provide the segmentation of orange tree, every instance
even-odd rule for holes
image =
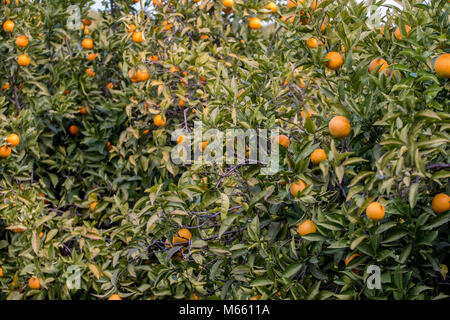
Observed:
[[[446,297],[449,231],[448,162],[449,98],[448,1],[405,1],[403,10],[391,6],[379,24],[371,13],[382,1],[371,6],[353,1],[175,1],[109,1],[103,10],[91,11],[92,1],[5,1],[1,7],[0,56],[2,63],[0,106],[0,195],[0,297],[12,299],[161,299],[165,298],[190,299],[425,299]],[[213,134],[200,141],[191,141],[195,121],[202,121],[204,133],[211,129],[280,128],[280,171],[274,175],[265,175],[260,164],[175,165],[171,160],[172,147],[191,142],[208,153],[215,139]],[[365,283],[369,264],[381,269],[381,289],[369,289]],[[69,285],[75,266],[80,276],[77,288]],[[178,128],[188,132],[181,138],[171,136]]]

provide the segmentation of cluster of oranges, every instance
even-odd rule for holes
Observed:
[[[17,37],[15,42],[16,46],[19,50],[23,50],[28,46],[29,42],[28,38],[24,35],[21,35]],[[26,67],[30,64],[31,60],[26,53],[23,53],[18,56],[17,61],[18,65],[22,67]],[[13,20],[8,20],[3,23],[3,31],[9,34],[12,34],[15,28],[15,24]]]
[[[14,133],[12,134],[10,134],[6,139],[6,143],[1,146],[0,147],[0,158],[7,158],[11,153],[13,148],[19,145],[20,141],[20,139],[18,135]]]

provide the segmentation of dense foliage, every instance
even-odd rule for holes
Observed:
[[[276,1],[275,10],[265,8],[269,1],[172,0],[106,1],[104,10],[91,11],[92,1],[49,0],[45,1],[9,0],[0,5],[0,137],[2,145],[0,163],[0,299],[107,299],[116,293],[123,299],[424,299],[445,298],[448,292],[449,216],[449,99],[450,76],[448,0],[402,0],[403,10],[391,5],[379,22],[372,12],[385,1],[368,3],[345,0]],[[170,154],[177,141],[171,134],[178,129],[193,130],[195,121],[202,121],[204,132],[211,129],[279,128],[286,139],[280,139],[280,171],[274,175],[264,175],[260,164],[175,165]],[[364,282],[369,264],[381,267],[381,289],[368,289]],[[73,265],[81,269],[81,288],[67,287]],[[346,120],[329,125],[334,116],[345,116]],[[435,206],[431,200],[442,193]],[[213,142],[214,134],[204,141]]]

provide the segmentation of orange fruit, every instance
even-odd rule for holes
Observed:
[[[265,9],[271,10],[270,11],[271,13],[275,13],[277,10],[277,6],[274,2],[270,2],[266,5]]]
[[[30,288],[31,289],[35,290],[39,290],[41,286],[39,280],[35,277],[34,276],[30,278],[28,284]]]
[[[98,55],[98,53],[89,53],[87,57],[88,62],[89,61],[92,61],[96,59]]]
[[[95,75],[95,71],[93,69],[89,68],[86,70],[86,74],[89,76],[94,77]]]
[[[383,205],[382,205],[378,202],[373,202],[369,204],[369,205],[366,209],[366,214],[369,219],[375,221],[380,221],[385,215],[385,209]]]
[[[99,202],[95,201],[91,203],[90,207],[90,211],[92,212],[96,209],[94,208],[99,204],[97,203]]]
[[[450,53],[443,53],[435,60],[434,65],[434,69],[437,74],[442,78],[450,78]]]
[[[173,236],[172,242],[174,245],[177,244],[184,244],[188,242],[188,241],[192,239],[192,235],[190,231],[187,229],[180,229],[174,237]]]
[[[0,147],[0,158],[6,158],[10,155],[12,151],[11,147],[10,147],[6,145]]]
[[[193,300],[199,300],[199,296],[198,298],[197,294],[194,293],[193,296]]]
[[[229,8],[233,7],[234,3],[234,0],[222,0],[222,3],[224,7]]]
[[[149,58],[149,59],[154,62],[158,61],[159,59],[157,55],[154,55]]]
[[[142,134],[144,135],[148,135],[150,133],[150,129],[145,129],[147,130],[144,130]]]
[[[131,24],[130,24],[127,29],[127,32],[130,33],[135,31],[137,27],[135,26],[137,25]]]
[[[302,236],[317,232],[317,229],[313,221],[308,219],[307,219],[298,226],[298,231],[301,236]]]
[[[0,277],[3,277],[3,270],[0,266]]]
[[[176,72],[180,71],[180,69],[178,67],[174,66],[172,66],[169,70],[169,72],[173,73]]]
[[[110,90],[113,89],[114,86],[112,82],[109,82],[106,87],[108,87],[106,88]]]
[[[319,148],[319,149],[314,150],[310,157],[312,163],[316,165],[321,163],[323,161],[327,159],[327,156],[324,150]]]
[[[10,84],[11,83],[7,82],[3,85],[2,90],[4,90],[5,91],[9,89],[10,88]]]
[[[185,104],[184,100],[179,100],[179,104],[178,102],[179,106],[179,107],[183,107]]]
[[[325,59],[327,59],[326,64],[327,67],[332,70],[336,70],[340,68],[342,66],[343,62],[343,58],[340,53],[332,51],[326,54]]]
[[[78,126],[74,125],[71,125],[69,128],[69,134],[73,136],[75,136],[79,133],[79,129]]]
[[[86,18],[83,18],[82,21],[85,25],[90,26],[92,23],[93,22]]]
[[[349,258],[345,258],[345,263],[346,267],[354,258],[361,256],[360,254],[356,253],[352,254]]]
[[[177,144],[181,144],[185,139],[186,138],[182,135],[180,135],[177,139]]]
[[[108,141],[106,145],[109,151],[111,151],[113,148],[111,144],[112,143]]]
[[[23,54],[18,57],[17,61],[19,65],[20,66],[25,67],[29,65],[31,60],[30,59],[26,54]]]
[[[161,6],[162,4],[162,0],[154,0],[152,1],[154,6]]]
[[[82,40],[82,47],[85,49],[89,50],[93,48],[93,40],[89,38],[86,38]]]
[[[290,146],[290,142],[289,138],[285,135],[280,135],[275,138],[276,139],[275,142],[279,143],[277,144],[284,146],[282,147],[288,148]]]
[[[346,137],[350,133],[351,127],[350,123],[346,117],[342,116],[334,116],[329,123],[329,129],[331,134],[334,138],[338,138],[338,139]]]
[[[308,109],[306,113],[306,118],[310,118],[312,115],[312,114]],[[304,113],[302,110],[300,114],[301,118],[304,118]]]
[[[450,210],[450,198],[447,194],[441,193],[435,196],[432,201],[432,208],[435,213],[440,214]]]
[[[15,25],[14,21],[8,20],[4,22],[3,26],[3,30],[8,33],[12,33],[14,29]]]
[[[376,58],[371,61],[369,65],[368,71],[371,72],[376,69],[380,66],[380,67],[378,70],[379,73],[386,69],[388,66],[388,64],[386,60],[381,58]]]
[[[311,38],[307,40],[307,44],[309,48],[317,48],[318,46],[318,40],[314,38]]]
[[[297,7],[297,1],[289,0],[287,2],[287,6],[289,9],[292,8]]]
[[[27,47],[29,42],[28,38],[24,35],[20,35],[22,36],[17,37],[15,42],[17,47],[19,48],[23,48]]]
[[[143,37],[142,32],[133,32],[132,37],[132,41],[136,43],[139,43],[143,42]]]
[[[291,183],[290,187],[290,191],[293,197],[298,197],[298,193],[303,191],[307,186],[305,182],[301,179],[297,181],[299,182],[295,182]]]
[[[122,300],[120,296],[118,294],[114,294],[112,295],[107,299],[110,300]]]
[[[18,135],[14,133],[12,134],[7,137],[7,142],[12,146],[10,147],[15,147],[20,144],[20,139]]]
[[[402,41],[402,36],[401,31],[399,27],[397,27],[394,33],[395,38],[400,41],[401,39]],[[405,26],[406,36],[408,36],[410,32],[411,28],[410,26],[406,25]]]
[[[204,142],[199,143],[199,145],[201,152],[205,152],[204,151],[206,148],[209,142],[208,141],[204,141]]]
[[[146,81],[150,79],[150,75],[148,71],[145,69],[143,70],[138,70],[134,76],[135,76],[136,83],[137,82],[141,82]]]
[[[153,120],[154,124],[158,127],[160,127],[164,126],[165,122],[166,122],[166,118],[162,115],[160,114],[156,116]]]
[[[251,19],[250,17],[248,24],[251,29],[260,29],[262,24],[260,19],[256,17],[252,17]]]

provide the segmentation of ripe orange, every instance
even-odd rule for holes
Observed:
[[[83,18],[82,21],[85,25],[90,26],[92,23],[92,21],[86,18]]]
[[[137,25],[131,24],[130,24],[127,29],[127,32],[130,33],[135,31],[137,27],[135,26]]]
[[[180,135],[177,139],[177,144],[181,144],[185,139],[186,138],[182,135]]]
[[[366,210],[366,214],[369,219],[375,221],[380,221],[385,215],[385,209],[383,205],[382,205],[378,202],[374,202],[370,203]]]
[[[317,232],[317,229],[313,221],[308,219],[307,219],[298,226],[298,231],[301,236],[302,236]]]
[[[318,40],[314,38],[311,38],[307,40],[307,44],[309,48],[317,48],[318,46]]]
[[[87,57],[88,62],[89,61],[92,61],[96,59],[98,55],[98,53],[89,53]]]
[[[170,73],[174,73],[175,72],[180,71],[180,69],[178,67],[174,66],[172,66],[169,70]]]
[[[173,238],[172,240],[172,244],[184,244],[188,242],[188,241],[192,239],[192,235],[190,231],[187,229],[180,229],[177,233]]]
[[[160,114],[158,115],[153,119],[154,123],[157,127],[161,127],[164,126],[165,122],[166,122],[166,118],[162,115]]]
[[[343,58],[340,53],[332,51],[326,54],[325,59],[327,59],[326,64],[327,67],[332,70],[336,70],[340,68],[342,66],[343,62]]]
[[[306,115],[306,119],[311,117],[312,115],[312,113],[308,110],[307,109]],[[302,110],[300,114],[301,118],[304,118],[304,113]]]
[[[134,76],[135,76],[135,81],[137,82],[141,82],[146,81],[150,79],[150,75],[148,71],[145,69],[143,70],[138,70]]]
[[[298,197],[299,192],[301,192],[307,187],[306,183],[302,180],[301,179],[297,181],[299,182],[292,182],[290,186],[290,191],[293,197]]]
[[[376,58],[371,61],[369,65],[368,71],[371,72],[379,67],[380,67],[378,70],[379,73],[386,69],[388,66],[388,64],[386,60],[381,58]]]
[[[432,208],[435,213],[440,214],[450,210],[450,198],[447,194],[441,193],[435,196],[432,201]]]
[[[178,102],[179,106],[179,107],[183,107],[185,105],[185,101],[183,100],[179,100],[179,104]]]
[[[158,61],[159,59],[160,58],[156,55],[154,55],[149,58],[149,59],[154,62]]]
[[[205,152],[204,151],[206,148],[209,142],[210,141],[204,141],[200,143],[199,144],[199,145],[201,152]]]
[[[3,26],[3,30],[8,33],[12,33],[14,29],[15,25],[14,21],[8,20],[4,22]]]
[[[351,127],[350,123],[346,117],[342,116],[334,116],[329,123],[329,129],[331,134],[334,138],[338,138],[338,139],[346,137],[350,133]]]
[[[251,19],[250,17],[248,24],[251,29],[260,29],[262,24],[260,19],[256,17],[252,17]]]
[[[89,38],[84,38],[86,39],[83,39],[82,43],[82,47],[85,49],[89,50],[93,48],[93,40]]]
[[[28,38],[24,35],[20,35],[22,36],[17,37],[16,42],[15,42],[17,47],[19,48],[23,48],[27,47],[29,42]]]
[[[11,83],[7,82],[3,85],[2,90],[4,91],[8,90],[10,88],[10,84]]]
[[[401,39],[402,41],[402,36],[401,31],[399,27],[397,27],[394,33],[395,38],[400,41]],[[405,26],[406,36],[408,36],[410,32],[411,28],[410,26],[406,25]]]
[[[120,296],[118,294],[114,294],[112,295],[107,299],[110,300],[122,300]]]
[[[162,4],[162,0],[154,0],[152,1],[154,6],[161,6]]]
[[[267,4],[265,8],[266,9],[270,10],[271,13],[275,13],[277,10],[277,5],[273,2],[271,2]]]
[[[41,286],[39,280],[35,277],[34,276],[30,278],[28,284],[30,288],[31,289],[35,290],[39,290]]]
[[[450,53],[443,53],[435,60],[434,65],[434,69],[435,71],[440,77],[445,78],[450,78]]]
[[[10,147],[6,145],[0,147],[0,158],[6,158],[10,155],[12,151],[11,147]]]
[[[321,163],[323,161],[327,159],[327,156],[324,150],[319,148],[319,149],[314,150],[310,157],[311,158],[311,162],[316,165]]]
[[[136,43],[139,43],[143,42],[143,37],[142,32],[133,32],[132,37],[132,41]]]
[[[31,60],[30,59],[26,54],[23,54],[18,57],[17,61],[19,65],[20,66],[25,67],[29,65]]]
[[[361,256],[360,254],[356,253],[352,254],[349,258],[345,258],[345,263],[346,267],[354,258]]]
[[[7,142],[12,146],[10,147],[15,147],[20,144],[20,139],[18,135],[14,133],[12,134],[7,137]]]
[[[222,0],[222,3],[224,7],[229,8],[233,7],[234,3],[234,0]]]
[[[79,133],[79,129],[78,126],[74,125],[71,125],[69,128],[69,134],[73,136],[75,136]]]
[[[297,7],[297,5],[296,1],[290,0],[287,1],[287,6],[289,9],[292,8]]]
[[[3,270],[0,266],[0,277],[3,277]]]
[[[289,138],[285,135],[280,135],[275,138],[275,142],[284,147],[287,148],[290,146],[290,142]]]
[[[95,72],[93,69],[89,68],[86,70],[86,74],[89,76],[94,77],[96,73]]]
[[[90,207],[90,211],[92,212],[96,209],[94,208],[99,204],[97,203],[99,202],[95,201],[91,203]]]
[[[112,82],[109,82],[106,87],[107,87],[108,91],[109,90],[113,89],[114,86]]]

